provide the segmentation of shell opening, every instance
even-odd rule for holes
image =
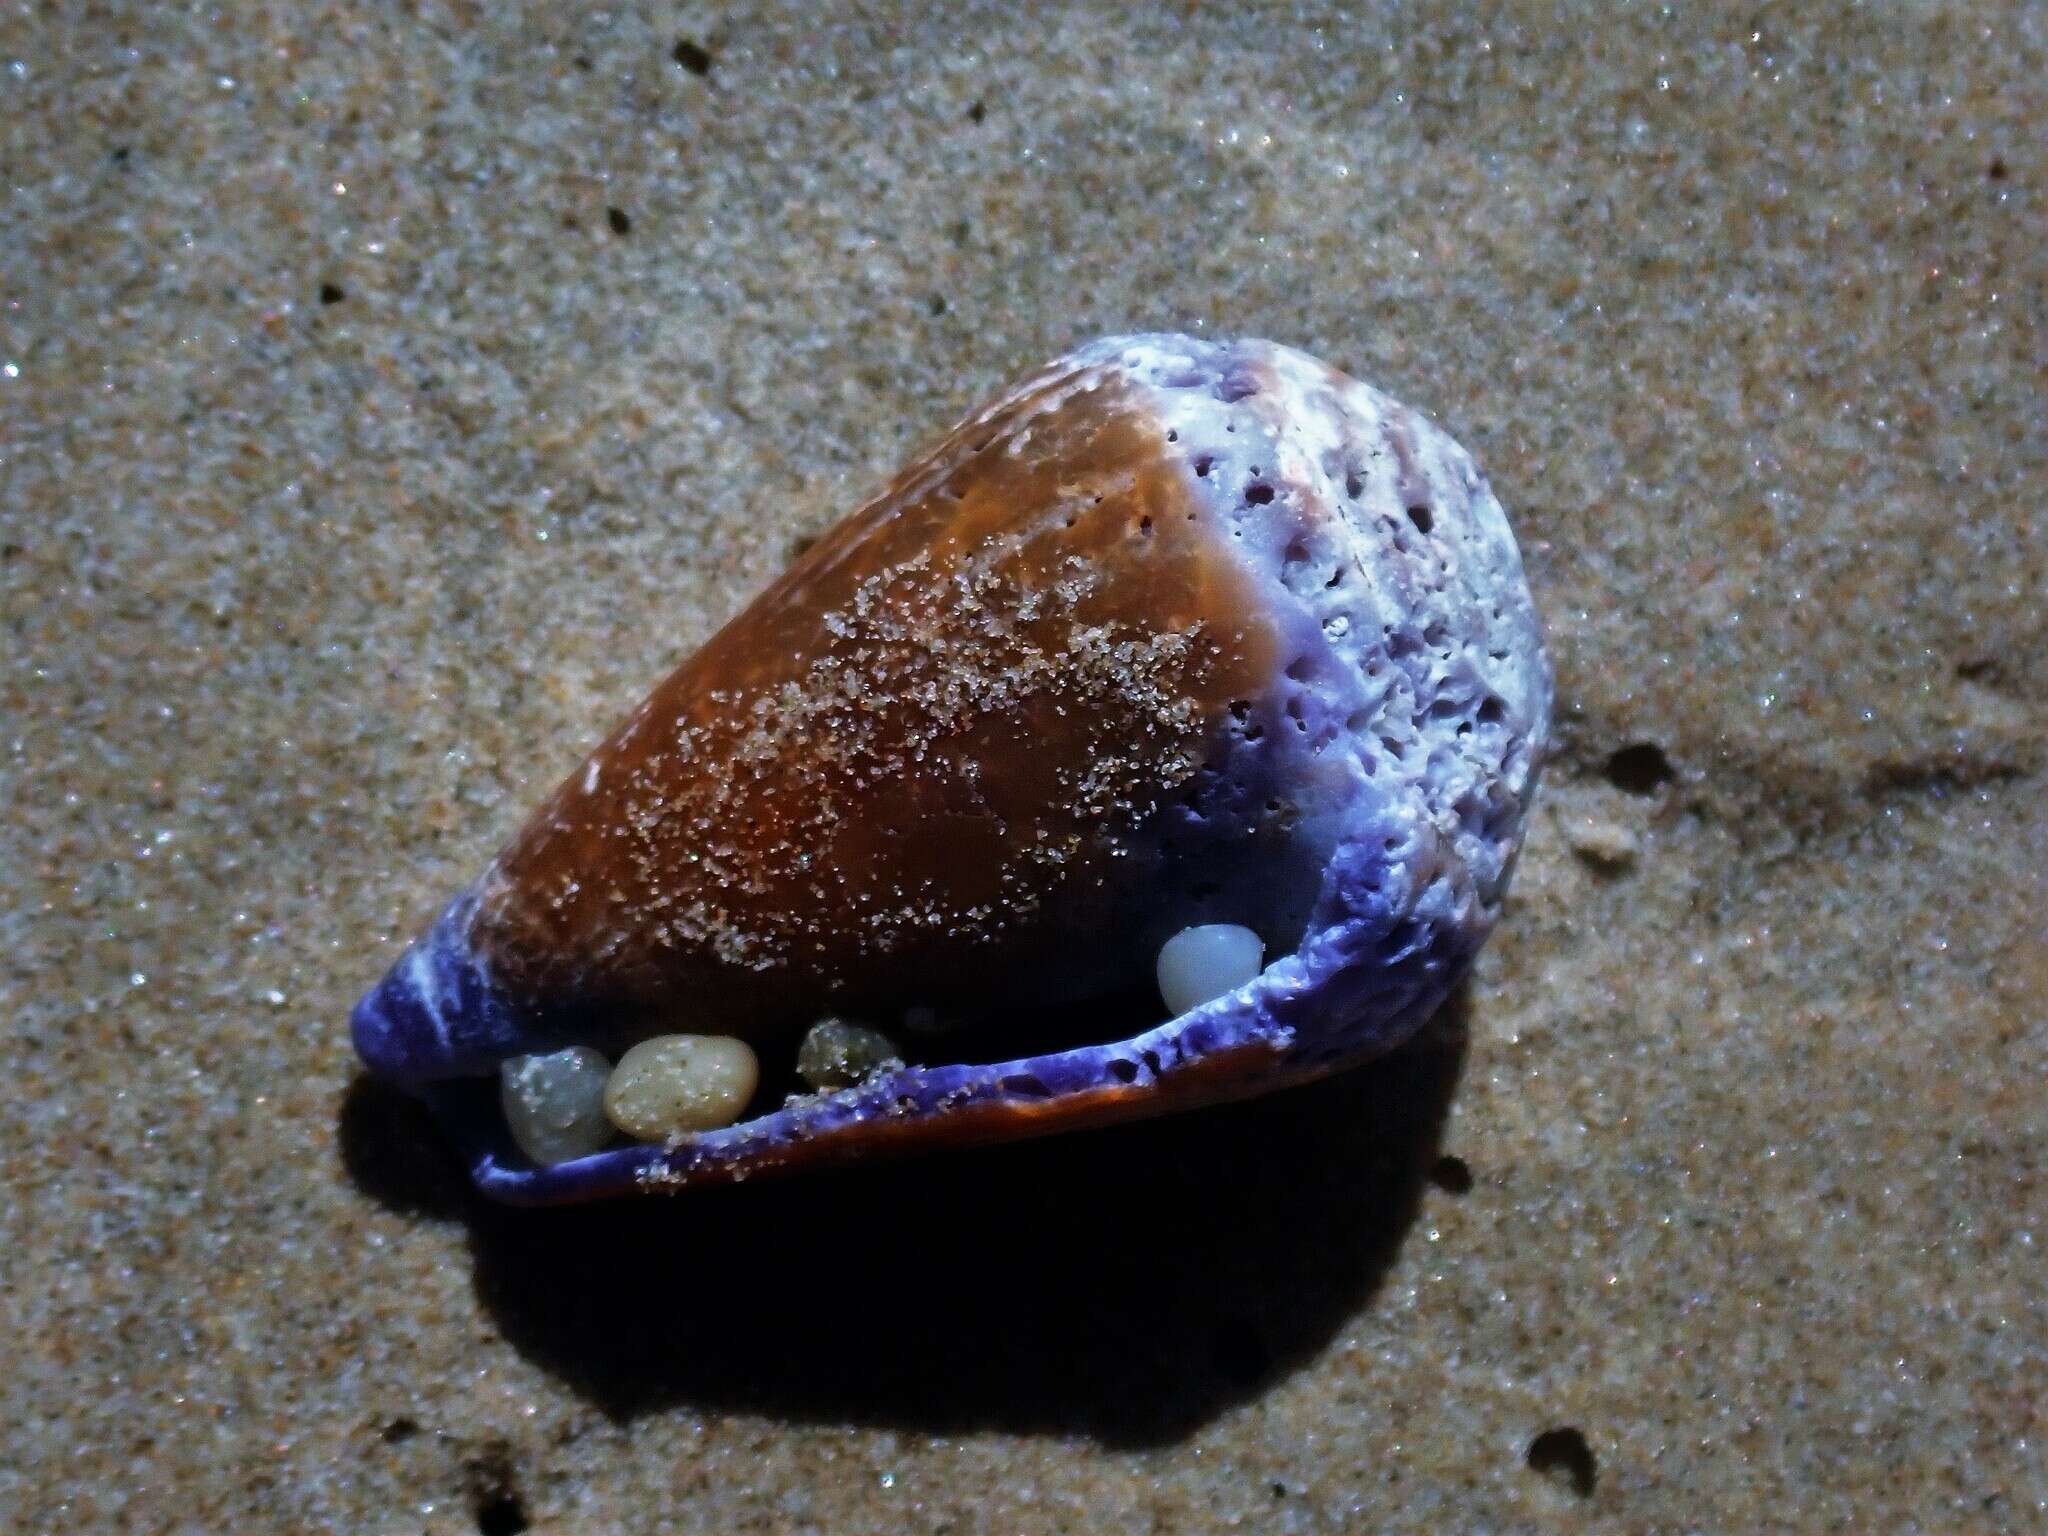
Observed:
[[[652,1037],[629,1047],[614,1066],[600,1051],[583,1045],[509,1058],[499,1068],[499,1100],[505,1128],[520,1153],[536,1167],[554,1167],[627,1142],[671,1144],[686,1136],[737,1124],[762,1092],[759,1058],[746,1042],[731,1036],[671,1034]],[[1202,924],[1183,929],[1161,945],[1155,968],[1159,992],[1170,1016],[1183,1014],[1252,982],[1260,972],[1265,943],[1253,929],[1237,924]],[[827,1018],[812,1024],[796,1049],[792,1070],[802,1086],[786,1102],[845,1090],[906,1067],[905,1049],[883,1032],[845,1019]],[[1039,1099],[1051,1091],[1024,1074],[1002,1080],[1005,1090]],[[932,1009],[915,1007],[905,1011],[934,1045],[946,1032],[935,1027]],[[1137,1064],[1113,1058],[1109,1070],[1118,1083],[1131,1084],[1138,1076]]]

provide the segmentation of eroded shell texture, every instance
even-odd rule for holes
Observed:
[[[836,528],[646,698],[356,1008],[353,1032],[365,1063],[434,1103],[489,1193],[532,1202],[683,1186],[893,1149],[1040,1133],[1261,1091],[1379,1053],[1412,1032],[1460,976],[1499,915],[1548,725],[1552,689],[1538,622],[1503,508],[1467,453],[1414,410],[1300,352],[1270,343],[1144,335],[1106,338],[1054,362],[979,410]],[[757,1101],[737,1124],[547,1162],[520,1150],[495,1109],[504,1062],[575,1047],[615,1058],[645,1038],[681,1033],[745,1040],[763,1062]],[[1256,975],[1168,1018],[1154,979],[1163,946],[1190,928],[1237,929]],[[800,1045],[819,1020],[854,1020],[880,1035],[869,1076],[821,1093],[794,1076]]]

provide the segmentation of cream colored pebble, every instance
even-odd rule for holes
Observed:
[[[613,1069],[604,1092],[604,1110],[611,1123],[624,1133],[642,1141],[660,1141],[673,1136],[727,1126],[739,1119],[758,1086],[759,1066],[754,1050],[738,1038],[681,1034],[653,1037],[630,1048]]]

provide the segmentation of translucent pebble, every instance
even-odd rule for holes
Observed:
[[[733,1037],[680,1035],[651,1037],[628,1050],[613,1069],[603,1095],[604,1112],[619,1130],[639,1140],[650,1141],[731,1125],[741,1116],[757,1087],[760,1071],[755,1053],[745,1042]]]
[[[1157,980],[1169,1013],[1177,1016],[1252,981],[1262,970],[1263,943],[1255,932],[1241,925],[1215,924],[1186,928],[1162,945],[1157,962]]]
[[[842,1019],[826,1019],[813,1026],[806,1034],[797,1053],[796,1070],[805,1083],[816,1092],[853,1086],[882,1071],[897,1068],[904,1064],[893,1041],[879,1032]]]
[[[604,1111],[604,1089],[612,1068],[596,1049],[579,1046],[544,1054],[523,1055],[503,1062],[500,1069],[501,1103],[507,1125],[520,1150],[539,1166],[552,1166],[600,1150],[612,1139],[613,1131]]]

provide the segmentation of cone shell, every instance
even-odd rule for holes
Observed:
[[[1458,977],[1498,915],[1549,718],[1551,680],[1516,549],[1500,506],[1465,452],[1417,414],[1301,353],[1265,342],[1142,336],[1104,339],[1052,364],[977,412],[821,541],[661,685],[558,790],[355,1011],[355,1042],[369,1066],[440,1104],[487,1191],[539,1201],[712,1181],[887,1148],[1028,1134],[1267,1089],[1385,1049],[1417,1026]],[[627,1147],[545,1170],[525,1166],[473,1109],[474,1087],[511,1056],[585,1043],[615,1054],[642,1037],[682,1029],[740,1036],[768,1057],[791,1057],[805,1027],[828,1014],[898,1023],[906,1014],[956,1023],[930,1064],[662,1147]],[[1159,946],[1181,928],[1216,921],[1253,927],[1271,962],[1252,986],[1161,1025],[1138,1004],[1095,1042],[995,1060],[1032,1022],[1094,1017],[1144,995]]]

